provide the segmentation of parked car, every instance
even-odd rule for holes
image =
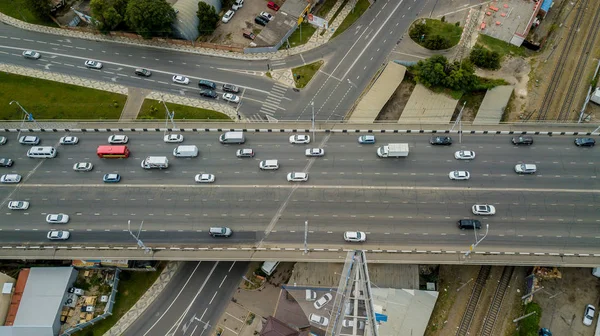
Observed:
[[[265,11],[264,11],[259,14],[259,15],[269,21],[271,21],[273,19],[273,15],[272,15],[269,13]]]
[[[22,55],[23,55],[24,58],[33,59],[39,59],[41,56],[41,54],[35,51],[31,50],[26,50],[28,51],[24,51]]]
[[[529,136],[518,136],[512,138],[511,141],[514,145],[532,145],[533,143],[533,137]]]
[[[221,21],[224,23],[228,23],[232,18],[234,16],[235,12],[234,10],[228,10],[223,16]]]
[[[595,144],[595,140],[592,138],[576,138],[574,141],[575,145],[578,146],[582,146],[593,147]]]
[[[236,86],[232,84],[223,84],[222,86],[222,90],[226,92],[237,93],[239,92],[239,88]]]
[[[331,301],[333,297],[332,294],[328,293],[326,293],[320,298],[316,301],[314,302],[314,306],[316,309],[320,309],[324,306],[330,301]]]
[[[583,316],[583,324],[587,326],[591,326],[592,325],[595,314],[595,308],[593,305],[589,304],[585,307],[585,308]]]
[[[86,60],[85,62],[85,66],[88,68],[93,69],[101,69],[103,66],[101,62],[90,60]]]
[[[74,136],[66,136],[60,138],[60,144],[63,145],[74,145],[78,143],[78,138]]]
[[[354,326],[354,320],[350,319],[344,319],[342,322],[342,326],[348,328],[353,328]],[[363,330],[365,326],[365,322],[363,320],[359,320],[358,323],[358,328],[356,329]]]
[[[430,139],[430,144],[433,145],[438,145],[447,146],[452,144],[452,138],[448,136],[436,136],[431,138]]]
[[[329,322],[329,318],[312,313],[309,316],[309,318],[310,322],[324,327],[328,326]]]
[[[246,39],[254,40],[256,36],[255,35],[253,32],[243,31],[243,37],[248,38]]]
[[[273,11],[278,11],[280,8],[280,6],[276,4],[272,1],[270,1],[267,3],[267,7],[270,9],[275,10]]]
[[[236,11],[243,7],[244,1],[245,0],[235,0],[234,4],[232,5],[232,9]]]
[[[152,73],[150,72],[152,71],[142,68],[138,68],[134,71],[136,75],[146,77],[150,77]]]
[[[260,16],[256,16],[254,22],[262,26],[266,26],[268,22],[268,20]]]

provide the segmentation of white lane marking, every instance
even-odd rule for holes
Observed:
[[[346,72],[341,78],[344,79],[348,74],[356,63],[362,56],[363,54],[369,47],[372,42],[394,14],[401,4],[402,4],[403,0],[402,0],[400,1],[399,1],[395,8],[391,11],[389,15],[385,20],[380,26],[379,28],[371,38],[367,44],[360,53],[355,59]]]

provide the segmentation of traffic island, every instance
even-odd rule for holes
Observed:
[[[310,81],[323,64],[323,60],[312,63],[298,67],[292,69],[292,72],[296,88],[304,88]]]
[[[409,35],[414,42],[427,49],[432,50],[441,50],[448,49],[455,46],[459,43],[463,29],[460,27],[459,22],[452,24],[445,21],[443,16],[441,20],[429,19],[420,19],[414,22],[409,31]]]

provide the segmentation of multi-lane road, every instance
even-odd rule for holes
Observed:
[[[308,244],[312,247],[337,246],[353,247],[343,241],[342,233],[349,230],[367,231],[368,239],[362,247],[378,248],[462,250],[473,242],[472,232],[458,230],[455,223],[461,218],[478,218],[490,228],[484,245],[489,250],[512,251],[528,248],[549,252],[574,251],[598,252],[600,229],[598,214],[598,180],[600,157],[596,148],[577,148],[570,136],[537,136],[533,146],[516,147],[511,144],[509,136],[473,135],[463,136],[463,141],[448,147],[430,146],[427,135],[377,135],[377,145],[358,145],[355,134],[317,134],[317,142],[309,145],[288,144],[288,134],[248,134],[246,145],[220,145],[217,133],[185,134],[185,144],[196,144],[200,150],[199,157],[191,159],[173,158],[171,152],[176,145],[162,143],[162,133],[130,134],[131,157],[127,159],[100,159],[95,156],[96,146],[106,143],[107,134],[82,134],[77,146],[59,146],[57,158],[44,160],[28,159],[25,154],[28,147],[18,144],[11,133],[9,143],[0,148],[1,155],[16,160],[14,166],[1,171],[21,174],[25,179],[19,185],[0,185],[0,221],[3,233],[0,238],[1,243],[44,243],[47,229],[64,228],[70,230],[73,244],[134,245],[130,235],[126,232],[128,219],[138,223],[145,221],[141,237],[148,246],[303,246],[305,221],[309,222]],[[375,153],[376,147],[391,142],[408,142],[411,153],[405,159],[380,159]],[[148,155],[164,155],[170,157],[170,167],[165,170],[143,170],[139,162]],[[235,234],[230,239],[212,239],[207,232],[208,228],[217,225],[230,226]],[[470,210],[472,204],[494,204],[498,214],[488,217],[474,216]],[[71,215],[71,222],[62,226],[45,224],[45,214],[63,212]],[[535,163],[539,169],[536,175],[521,176],[514,173],[514,165],[521,162]],[[296,184],[287,182],[285,175],[293,171],[309,172],[309,182]],[[9,200],[29,200],[31,205],[27,211],[10,211],[6,205]],[[478,156],[472,161],[454,160],[453,153],[460,149],[475,150]],[[280,169],[276,171],[261,171],[258,167],[259,160],[279,159]],[[194,175],[203,172],[216,174],[215,184],[197,184],[193,182]],[[450,181],[447,173],[456,169],[470,171],[470,181]],[[123,178],[121,184],[102,184],[102,174],[117,171]],[[303,150],[314,146],[322,147],[327,152],[323,158],[306,158]],[[95,169],[90,172],[74,172],[71,165],[79,161],[93,162]],[[253,158],[236,158],[235,151],[242,147],[253,148],[257,155]],[[55,145],[62,134],[40,134],[44,145]]]
[[[313,101],[317,120],[338,120],[342,119],[394,47],[412,21],[426,8],[435,7],[434,1],[401,0],[381,0],[374,3],[350,29],[326,44],[302,54],[276,59],[251,61],[208,56],[170,50],[101,41],[93,41],[22,30],[6,25],[0,25],[0,62],[129,86],[193,97],[198,97],[197,80],[201,78],[212,80],[218,83],[233,83],[243,88],[242,103],[240,107],[240,113],[251,119],[266,120],[267,116],[282,120],[311,120]],[[292,68],[318,60],[324,60],[325,64],[313,79],[311,84],[299,93],[264,76],[269,66],[273,70]],[[183,74],[193,79],[188,86],[173,84],[171,79],[173,74]],[[42,53],[42,59],[35,61],[22,58],[21,53],[29,48]],[[103,70],[89,70],[83,65],[86,59],[100,60],[104,65]],[[153,70],[153,75],[148,78],[140,78],[132,73],[137,66]]]

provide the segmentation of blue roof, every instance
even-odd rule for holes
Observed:
[[[548,12],[553,2],[553,0],[544,0],[540,8],[540,9],[546,11],[544,12]]]

